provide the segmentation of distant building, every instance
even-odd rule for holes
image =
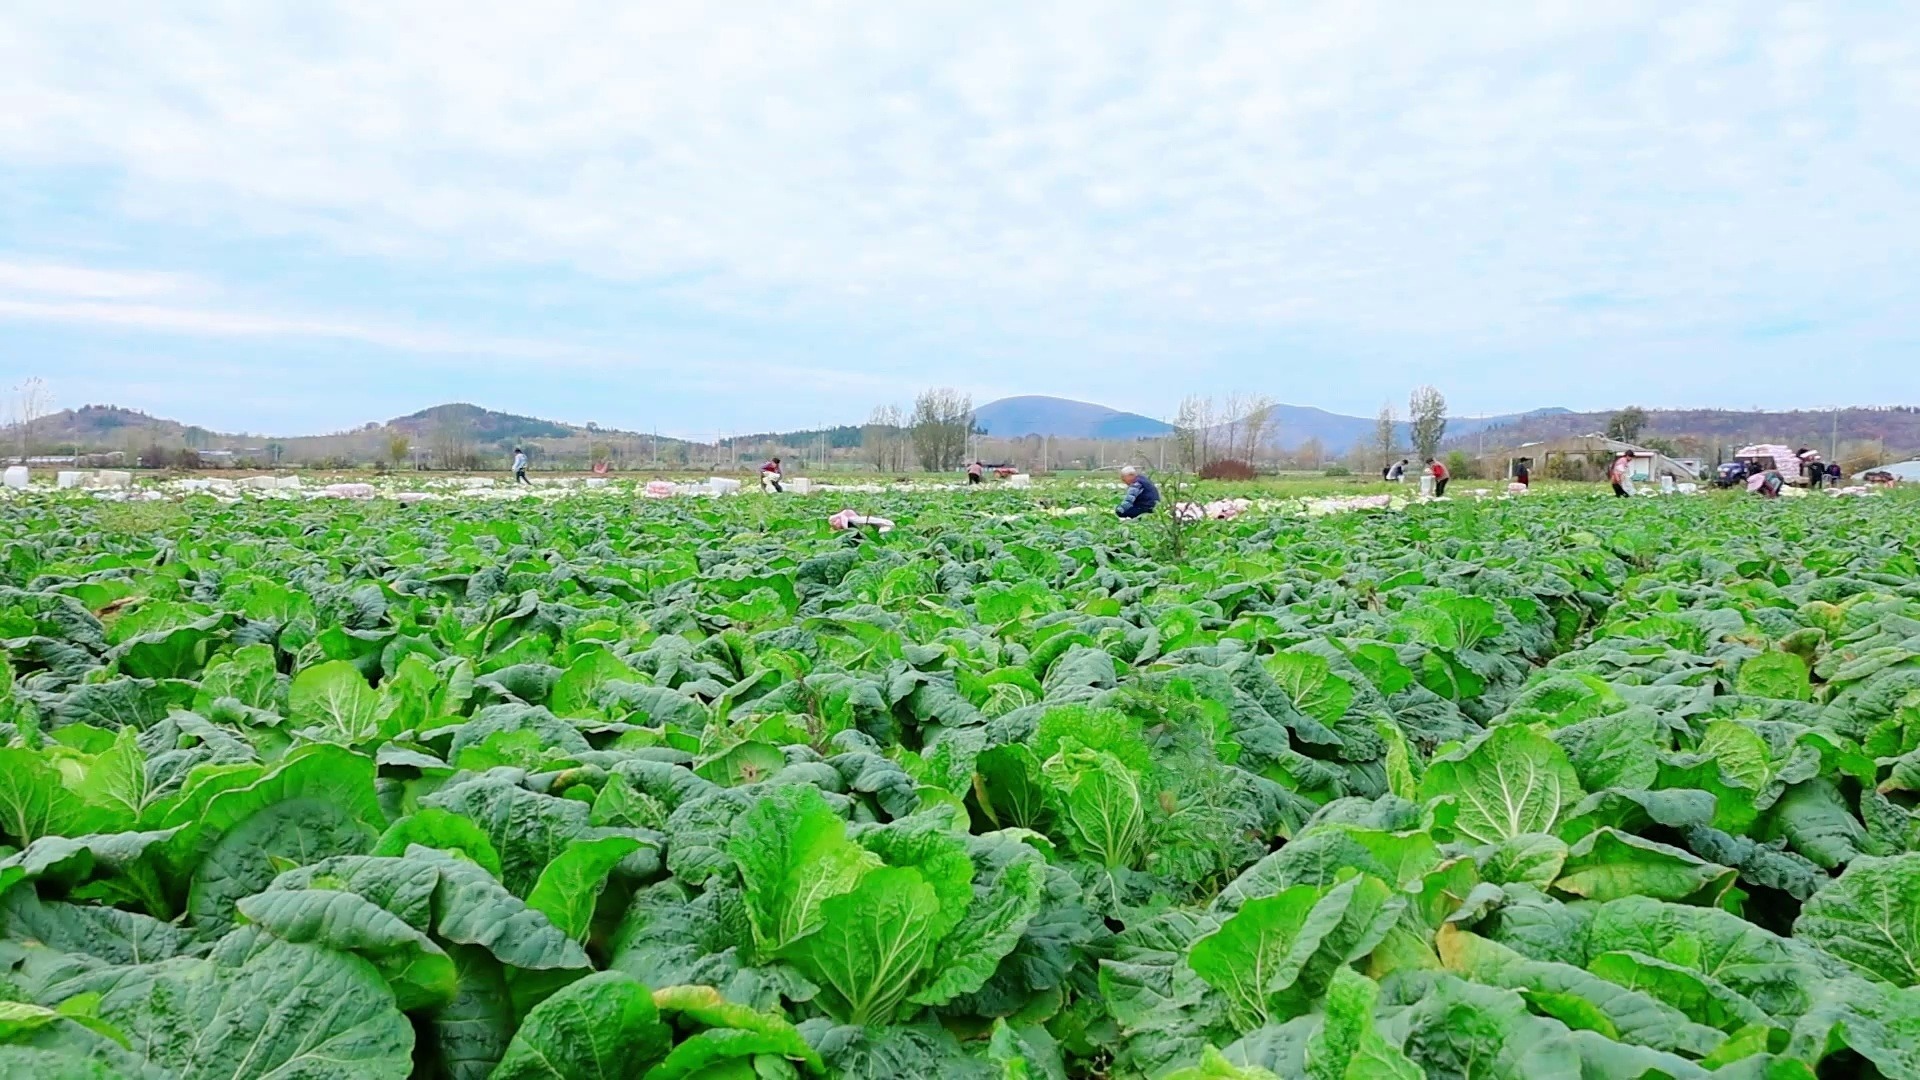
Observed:
[[[1855,474],[1853,479],[1862,480],[1870,472],[1887,472],[1903,483],[1920,483],[1920,458],[1895,463],[1883,465]]]
[[[1514,460],[1527,459],[1534,463],[1537,474],[1550,476],[1552,459],[1578,459],[1604,469],[1623,452],[1631,457],[1630,476],[1637,483],[1655,483],[1661,475],[1672,475],[1677,481],[1692,482],[1699,480],[1700,468],[1696,461],[1672,458],[1656,450],[1639,446],[1599,434],[1524,444],[1511,450]]]

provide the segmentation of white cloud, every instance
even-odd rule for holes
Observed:
[[[94,170],[116,178],[120,213],[229,233],[268,235],[426,268],[551,267],[658,290],[677,304],[722,314],[863,328],[912,326],[990,358],[982,331],[1096,343],[1124,320],[1200,335],[1307,329],[1509,350],[1567,341],[1722,334],[1765,311],[1882,293],[1919,250],[1920,21],[1864,5],[1697,3],[1409,4],[1347,0],[1282,5],[858,4],[801,0],[708,7],[577,1],[531,7],[353,0],[318,8],[231,3],[36,5],[9,15],[0,43],[0,155],[19,169]],[[337,335],[404,350],[468,349],[461,336],[346,320],[252,316],[195,305],[143,305],[180,284],[131,276],[40,289],[0,268],[0,285],[16,295],[14,317],[115,319],[205,333]],[[1632,308],[1570,312],[1562,297],[1636,297]],[[989,376],[1004,380],[1035,359],[1016,350]]]
[[[185,275],[98,269],[53,263],[0,260],[0,322],[65,324],[211,339],[281,339],[348,342],[406,354],[470,373],[490,365],[522,369],[532,361],[543,375],[566,374],[577,379],[617,373],[624,380],[653,378],[686,390],[725,393],[757,381],[790,390],[852,390],[885,396],[907,394],[916,383],[901,374],[851,372],[835,368],[730,357],[722,364],[689,364],[671,352],[671,343],[651,339],[621,348],[540,339],[479,335],[429,326],[411,326],[336,316],[251,310],[222,295],[210,284]]]
[[[108,326],[213,337],[314,338],[354,341],[385,348],[425,353],[449,352],[562,358],[578,354],[580,350],[538,342],[467,337],[429,330],[415,330],[370,324],[179,306],[75,300],[28,300],[0,297],[0,319]]]
[[[490,337],[336,317],[259,312],[220,302],[216,286],[188,275],[140,271],[108,270],[55,263],[0,260],[0,320],[90,325],[219,338],[296,338],[341,340],[416,353],[457,353],[587,362],[597,358],[590,350],[538,340]]]
[[[20,262],[0,260],[0,290],[31,295],[119,300],[129,300],[195,293],[203,288],[194,278],[180,274],[119,271],[43,262]]]

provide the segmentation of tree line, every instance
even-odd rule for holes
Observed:
[[[862,429],[862,452],[878,472],[906,473],[910,462],[917,462],[925,472],[951,472],[968,463],[973,436],[983,433],[975,426],[972,397],[952,387],[926,389],[916,397],[910,413],[895,404],[876,407]]]

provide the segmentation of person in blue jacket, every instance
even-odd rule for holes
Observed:
[[[1133,466],[1125,466],[1120,473],[1120,477],[1127,486],[1126,493],[1116,511],[1118,517],[1124,519],[1136,518],[1151,512],[1156,508],[1160,500],[1160,493],[1149,477]]]

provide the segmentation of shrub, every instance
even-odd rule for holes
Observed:
[[[1548,476],[1554,480],[1578,482],[1588,480],[1586,463],[1584,458],[1567,455],[1561,455],[1550,460],[1547,471]]]
[[[1352,475],[1351,471],[1347,466],[1335,463],[1327,466],[1324,470],[1323,475],[1330,478],[1348,477]]]
[[[1199,470],[1198,477],[1204,480],[1221,480],[1242,481],[1254,479],[1256,474],[1252,465],[1246,461],[1235,459],[1220,459],[1206,464]]]

